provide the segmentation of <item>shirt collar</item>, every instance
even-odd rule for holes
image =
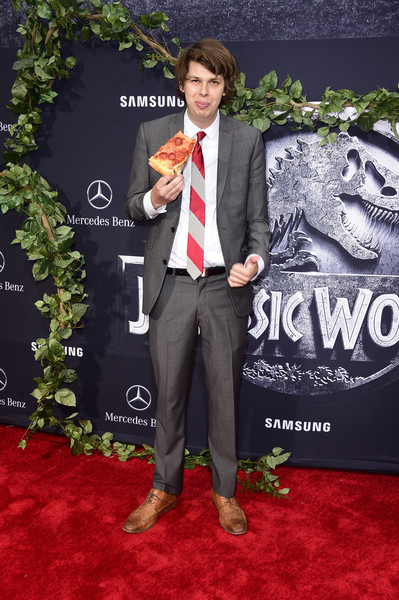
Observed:
[[[204,131],[209,139],[213,140],[218,134],[219,128],[220,119],[220,115],[219,110],[215,119],[211,125],[205,129],[200,128],[191,121],[186,110],[184,116],[184,132],[190,137],[194,138],[199,131]]]

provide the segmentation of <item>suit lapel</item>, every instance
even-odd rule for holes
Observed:
[[[169,123],[169,139],[173,137],[179,130],[184,131],[184,111],[171,115]],[[180,214],[182,197],[182,193],[180,193],[176,200],[168,205],[168,210],[173,216],[173,224],[177,227],[180,218]],[[164,143],[168,140],[166,140],[161,143]]]
[[[184,110],[183,112],[177,113],[173,115],[172,116],[169,125],[169,132],[170,136],[169,139],[175,135],[179,130],[183,131],[184,125]]]
[[[225,186],[226,182],[233,139],[233,133],[230,126],[229,118],[220,113],[219,140],[218,154],[217,197],[217,207],[220,204]]]

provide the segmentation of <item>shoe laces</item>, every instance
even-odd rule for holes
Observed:
[[[151,491],[148,495],[146,500],[148,504],[149,503],[152,504],[156,501],[166,502],[167,500],[168,499],[163,499],[158,496],[153,492]]]

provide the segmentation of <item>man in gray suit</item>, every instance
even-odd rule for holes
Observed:
[[[140,533],[155,525],[159,516],[174,507],[182,486],[184,461],[186,404],[196,341],[200,329],[208,395],[208,439],[212,460],[212,501],[218,511],[220,524],[229,534],[240,535],[247,531],[246,518],[235,497],[237,467],[236,446],[236,410],[249,315],[252,309],[251,282],[268,262],[269,229],[267,222],[264,144],[259,130],[219,113],[219,104],[230,101],[239,71],[234,57],[220,42],[207,38],[187,48],[179,57],[175,68],[179,94],[187,104],[184,112],[141,124],[137,136],[126,209],[133,220],[152,220],[145,248],[143,283],[143,312],[149,315],[150,349],[158,392],[157,403],[153,487],[145,500],[128,518],[123,528],[127,533]],[[201,143],[205,173],[205,224],[199,228],[204,230],[202,274],[195,278],[188,273],[187,242],[190,235],[190,187],[193,183],[196,164],[190,159],[181,174],[175,177],[158,175],[148,164],[148,158],[180,130],[194,139],[200,131],[206,133]]]

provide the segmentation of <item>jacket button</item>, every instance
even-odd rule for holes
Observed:
[[[176,230],[176,228],[175,227],[171,227],[171,231],[173,234]]]
[[[167,265],[167,260],[166,259],[162,259],[164,260],[162,261],[164,265]]]

